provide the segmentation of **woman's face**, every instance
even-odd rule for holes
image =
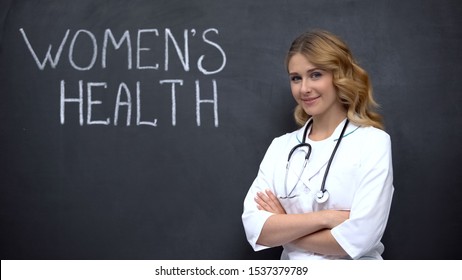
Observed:
[[[343,114],[344,110],[342,105],[338,99],[337,96],[336,90],[333,84],[333,77],[331,72],[315,67],[304,55],[297,53],[290,58],[288,65],[291,89],[293,96],[297,102],[304,110],[307,114],[313,116],[314,118],[319,117],[326,116],[330,114]]]

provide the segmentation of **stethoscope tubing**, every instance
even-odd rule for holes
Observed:
[[[348,125],[349,121],[347,118],[343,127],[337,142],[332,153],[327,165],[325,174],[324,175],[320,191],[324,193],[326,191],[325,186],[325,185],[330,168],[331,165],[338,148],[343,138],[345,132]]]
[[[312,148],[310,144],[306,142],[307,136],[308,131],[312,124],[313,120],[312,118],[306,126],[304,130],[302,143],[298,144],[291,149],[288,156],[286,168],[285,182],[285,186],[286,198],[291,198],[291,195],[299,181],[308,162],[309,158],[311,154]],[[290,165],[290,160],[294,152],[301,147],[307,147],[308,149],[304,162],[303,167],[296,184],[288,194],[287,192],[287,182],[288,172]],[[330,157],[325,171],[320,189],[316,194],[316,200],[318,203],[322,203],[326,202],[329,197],[329,194],[325,186],[328,174],[332,163],[339,146],[344,136],[347,127],[350,121],[347,118],[336,144],[332,152]]]

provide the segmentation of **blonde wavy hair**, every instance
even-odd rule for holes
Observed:
[[[315,66],[326,71],[330,71],[333,75],[333,84],[337,91],[338,98],[347,110],[347,116],[349,120],[357,125],[368,126],[372,126],[380,129],[384,128],[381,115],[376,112],[378,105],[374,100],[372,94],[372,87],[367,73],[356,62],[346,44],[338,37],[326,31],[319,30],[304,33],[293,41],[286,57],[286,68],[293,55],[298,54],[304,55]],[[310,117],[299,104],[294,111],[294,117],[296,122],[299,126],[303,126]]]

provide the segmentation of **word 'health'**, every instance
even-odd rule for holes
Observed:
[[[137,81],[135,86],[130,88],[125,82],[121,82],[118,87],[114,103],[114,110],[113,117],[98,118],[94,116],[93,111],[103,104],[103,99],[101,95],[108,87],[107,82],[85,82],[82,80],[78,80],[78,90],[73,86],[71,91],[65,80],[60,80],[60,122],[63,126],[66,122],[66,116],[77,114],[80,126],[87,125],[109,125],[113,124],[114,126],[123,125],[129,126],[133,123],[137,126],[147,126],[158,127],[158,118],[142,116],[142,106],[146,105],[142,102],[142,97],[141,82]],[[195,79],[195,101],[196,125],[201,127],[201,108],[205,105],[213,106],[213,122],[215,127],[219,127],[218,112],[218,102],[217,83],[215,79],[211,79],[211,85],[212,95],[208,89],[206,94],[213,97],[206,99],[201,91],[201,82]],[[169,105],[171,109],[171,125],[176,127],[177,107],[177,93],[184,84],[184,80],[180,79],[168,79],[159,81],[160,86],[168,89],[165,92],[170,94],[171,102]],[[122,117],[124,111],[126,115]],[[74,94],[77,90],[78,94]],[[77,106],[77,111],[74,106]]]

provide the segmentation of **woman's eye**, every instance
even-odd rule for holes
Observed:
[[[318,79],[322,77],[322,73],[320,72],[314,72],[310,74],[310,78],[314,80]]]
[[[297,82],[301,80],[301,77],[299,76],[291,76],[290,79],[292,82]]]

